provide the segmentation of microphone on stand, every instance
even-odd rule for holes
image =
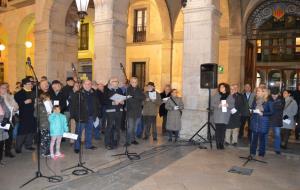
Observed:
[[[31,60],[30,56],[29,58],[28,56],[27,59],[26,64],[30,67],[32,67]]]
[[[71,63],[72,71],[75,72],[76,72],[76,69],[73,63]]]

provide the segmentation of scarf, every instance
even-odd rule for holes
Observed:
[[[226,100],[228,96],[228,94],[227,93],[223,93],[221,92],[219,93],[221,97],[220,96],[220,100]]]

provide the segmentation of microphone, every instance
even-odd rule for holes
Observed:
[[[124,67],[122,63],[121,64],[120,62],[120,67],[123,71]]]
[[[31,63],[31,59],[32,58],[28,57],[27,58],[26,64],[30,67],[32,66]]]
[[[73,63],[71,63],[72,71],[75,72],[76,72],[76,69]]]

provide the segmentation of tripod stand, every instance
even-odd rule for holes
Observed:
[[[208,112],[208,116],[207,116],[208,118],[206,123],[189,139],[189,142],[193,142],[194,144],[195,140],[194,139],[196,136],[203,140],[206,143],[210,143],[210,147],[212,150],[212,140],[211,129],[215,130],[214,126],[213,125],[210,121],[211,111],[211,90],[209,87],[208,91],[209,93],[208,98],[209,96],[208,101],[208,106],[207,110]],[[206,139],[200,135],[200,133],[206,126],[207,128],[207,139]],[[199,148],[204,149],[204,147],[200,146],[199,147]]]
[[[126,114],[125,118],[126,122],[125,127],[125,152],[123,153],[112,155],[113,157],[118,156],[128,156],[126,157],[130,160],[139,160],[141,158],[139,154],[135,153],[130,153],[128,150],[128,144],[127,140],[128,136],[128,117],[127,113],[124,114]],[[129,111],[127,109],[128,92],[127,88],[125,92],[126,97],[125,102],[125,111]],[[123,73],[126,81],[128,81],[128,79],[124,68],[121,62],[120,65],[120,66]]]
[[[36,116],[37,134],[37,155],[38,167],[36,172],[35,173],[35,177],[34,177],[19,187],[21,188],[25,186],[30,183],[39,178],[43,178],[48,179],[49,182],[57,183],[62,181],[63,180],[61,176],[51,176],[51,177],[43,175],[41,172],[40,161],[40,148],[41,138],[40,119],[39,109],[38,90],[38,86],[35,87],[35,100],[36,104],[35,107],[37,115]],[[31,63],[31,60],[29,56],[26,63],[32,72],[34,76],[36,82],[36,86],[39,82],[37,76],[33,67]]]
[[[82,154],[83,154],[81,142],[81,134],[77,134],[78,136],[77,142],[78,140],[79,142],[79,153],[78,164],[73,166],[66,169],[61,170],[61,172],[62,172],[76,168],[82,168],[80,169],[76,169],[71,173],[74,175],[79,176],[88,174],[88,172],[94,173],[94,171],[84,166],[85,162],[82,162]],[[81,89],[79,89],[78,96],[78,128],[81,129],[81,123],[82,125],[81,116],[81,106],[82,94]],[[72,67],[73,73],[76,77],[77,79],[80,83],[81,85],[81,82],[78,76],[78,74],[75,67],[72,62]],[[79,130],[77,130],[81,132],[83,131]]]

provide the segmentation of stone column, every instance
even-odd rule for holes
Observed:
[[[189,0],[187,3],[187,7],[183,10],[184,16],[184,52],[183,75],[183,96],[185,107],[182,118],[182,126],[181,137],[188,139],[207,121],[207,114],[206,109],[208,106],[208,89],[200,89],[200,65],[204,63],[217,63],[218,59],[219,27],[219,19],[220,15],[219,8],[219,0]],[[204,130],[202,135],[206,134]]]
[[[123,75],[120,69],[120,62],[125,66],[126,46],[126,33],[127,23],[122,22],[119,20],[112,18],[108,18],[108,19],[96,21],[94,22],[95,36],[95,59],[93,68],[94,76],[95,81],[101,81],[106,82],[110,77],[114,76],[119,78],[122,82],[124,79]]]

